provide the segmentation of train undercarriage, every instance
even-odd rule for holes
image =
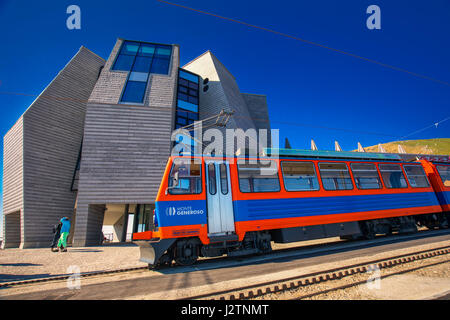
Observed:
[[[271,251],[271,242],[280,243],[287,243],[339,236],[343,240],[373,239],[376,235],[409,234],[417,232],[419,227],[425,226],[429,229],[441,229],[448,228],[450,224],[450,212],[379,219],[331,224],[253,232],[248,232],[241,242],[235,234],[210,237],[210,244],[205,245],[197,238],[163,239],[156,242],[138,241],[141,251],[141,261],[148,263],[151,269],[175,264],[184,266],[193,264],[201,257],[216,257],[225,255],[232,256],[241,256],[267,253]]]

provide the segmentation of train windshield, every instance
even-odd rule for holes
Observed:
[[[195,160],[193,159],[175,158],[172,166],[169,178],[169,193],[177,195],[182,194],[199,194],[202,192],[201,179],[201,163],[199,159]]]
[[[449,187],[450,187],[450,166],[446,166],[438,165],[437,168],[438,171],[444,186]]]

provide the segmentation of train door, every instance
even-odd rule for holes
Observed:
[[[234,222],[234,216],[232,198],[232,194],[230,178],[230,169],[228,161],[218,160],[205,160],[206,168],[207,199],[208,207],[208,234],[223,234],[230,233],[235,231]]]

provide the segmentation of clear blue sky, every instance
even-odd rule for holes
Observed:
[[[242,92],[267,94],[272,128],[280,128],[282,142],[287,135],[294,148],[308,148],[312,137],[320,149],[332,149],[336,138],[344,149],[354,149],[359,140],[365,146],[394,140],[450,116],[450,86],[419,78],[278,35],[161,3],[155,0],[141,1],[82,1],[78,0],[36,1],[0,0],[0,26],[2,42],[0,53],[0,91],[38,95],[82,45],[106,59],[118,37],[154,42],[175,43],[181,46],[181,65],[210,49],[235,76]],[[446,0],[420,1],[369,1],[359,0],[337,1],[250,1],[172,0],[175,2],[295,36],[424,75],[450,83],[450,2]],[[35,97],[0,94],[0,130],[2,137],[32,102]],[[70,31],[66,27],[66,7],[75,3],[81,7],[81,30]],[[438,126],[408,137],[412,139],[450,137],[450,120]],[[367,30],[366,25],[366,8],[374,3],[381,8],[381,30]],[[353,132],[326,129],[318,127],[347,128]],[[299,123],[295,127],[284,122]],[[367,134],[373,131],[382,135]]]

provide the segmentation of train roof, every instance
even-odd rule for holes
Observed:
[[[271,156],[289,157],[302,158],[318,158],[322,159],[326,158],[339,159],[348,159],[371,160],[378,160],[399,161],[403,159],[397,154],[383,153],[356,152],[338,151],[316,150],[294,149],[272,148],[264,148],[264,155]]]
[[[256,156],[259,158],[263,158],[276,156],[281,158],[314,159],[319,159],[352,160],[391,161],[402,161],[403,159],[397,154],[382,153],[356,152],[334,151],[305,150],[301,149],[291,149],[269,148],[264,148],[262,154]],[[224,156],[199,154],[194,154],[186,152],[178,155],[171,155],[174,156],[209,157],[223,158]],[[252,154],[249,156],[244,153],[240,155],[225,156],[227,158],[253,158]]]

